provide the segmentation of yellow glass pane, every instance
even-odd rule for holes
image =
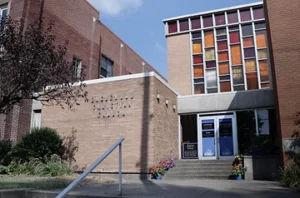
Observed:
[[[258,58],[261,59],[266,59],[268,55],[267,54],[267,49],[262,49],[258,50]]]
[[[222,75],[229,74],[230,73],[229,68],[229,64],[227,63],[220,63],[219,66],[219,74]]]
[[[260,72],[261,82],[268,82],[269,80],[269,76],[268,65],[267,61],[260,61],[259,64]]]
[[[229,60],[228,53],[226,52],[220,52],[218,55],[219,62],[220,61],[224,61]]]
[[[267,41],[266,32],[265,30],[263,31],[257,31],[256,36],[257,47],[260,48],[268,47],[267,46]]]
[[[241,48],[240,45],[234,45],[232,46],[231,47],[231,53],[232,65],[235,65],[242,64],[241,52]]]
[[[250,59],[252,60],[245,60],[246,70],[246,72],[251,72],[256,71],[256,63],[255,59]]]
[[[207,49],[205,54],[206,60],[206,61],[215,60],[215,50],[213,49]]]
[[[202,44],[200,42],[202,41],[193,43],[193,54],[198,54],[202,53]]]
[[[254,45],[254,41],[252,37],[248,38],[244,38],[243,40],[243,43],[244,47],[253,47]]]
[[[194,76],[195,78],[202,77],[204,76],[203,71],[203,66],[194,66]]]
[[[211,47],[215,45],[214,40],[214,35],[213,31],[208,31],[210,32],[205,32],[205,47]]]

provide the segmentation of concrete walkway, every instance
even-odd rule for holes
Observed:
[[[196,180],[174,181],[163,181],[165,180],[158,181],[128,181],[123,184],[123,197],[131,197],[138,198],[136,197],[158,198],[162,197],[169,198],[212,198],[216,197],[229,198],[237,197],[266,198],[281,198],[285,197],[292,198],[299,198],[300,194],[296,192],[281,187],[275,182],[253,181],[218,180]],[[99,197],[118,197],[117,192],[118,184],[105,184],[105,185],[82,187],[76,189],[70,194],[77,195],[87,195]]]

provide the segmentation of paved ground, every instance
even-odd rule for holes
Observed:
[[[212,198],[216,197],[229,198],[237,197],[266,198],[282,198],[286,197],[291,198],[300,198],[300,194],[296,192],[281,187],[275,182],[253,181],[218,180],[199,180],[193,181],[189,180],[185,181],[154,181],[128,181],[123,184],[123,197],[144,197],[159,198],[163,197],[168,198]],[[117,192],[118,184],[107,184],[97,186],[81,187],[75,190],[70,194],[82,194],[103,197],[117,197]]]

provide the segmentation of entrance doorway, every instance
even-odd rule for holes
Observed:
[[[198,115],[198,153],[199,159],[205,160],[228,159],[233,159],[238,150],[237,137],[236,120],[234,114],[219,115],[215,115],[207,116]]]

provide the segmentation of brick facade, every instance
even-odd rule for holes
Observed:
[[[157,163],[162,157],[178,157],[178,120],[177,112],[173,110],[172,106],[176,103],[176,94],[159,81],[155,76],[150,77],[142,77],[124,80],[117,80],[88,85],[87,90],[89,93],[90,103],[81,102],[81,105],[77,107],[75,113],[68,110],[64,110],[59,107],[43,107],[42,120],[42,126],[54,128],[64,136],[70,133],[73,128],[77,130],[77,139],[79,142],[79,150],[76,156],[77,164],[81,167],[90,165],[99,157],[117,140],[122,137],[126,138],[123,144],[123,166],[124,172],[148,172],[150,167]],[[95,171],[108,172],[116,172],[118,169],[118,150],[115,150]],[[100,108],[100,118],[98,118],[97,111],[93,111],[93,103],[96,109]],[[160,92],[161,98],[159,102],[156,99],[156,92]],[[92,97],[98,97],[99,106],[95,99],[91,104]],[[169,99],[169,105],[165,106],[165,99]],[[103,96],[103,101],[100,100]]]
[[[41,13],[44,18],[46,23],[53,19],[56,22],[52,32],[56,37],[56,43],[62,45],[66,45],[68,49],[66,56],[67,60],[72,61],[73,57],[81,58],[83,66],[86,68],[86,79],[98,79],[99,77],[101,52],[115,63],[114,68],[114,76],[138,73],[142,72],[142,62],[146,63],[146,71],[155,71],[155,69],[151,66],[137,54],[125,43],[104,25],[99,20],[100,13],[85,0],[46,0],[42,1],[36,0],[0,0],[0,5],[8,4],[9,14],[15,20],[24,19],[26,25],[38,19]],[[30,129],[31,111],[32,102],[25,102],[19,108],[18,104],[7,117],[3,115],[0,120],[0,124],[1,134],[5,134],[9,138],[14,137],[14,142]],[[124,49],[122,56],[122,61],[123,69],[120,74],[120,43],[124,44]],[[0,137],[4,138],[4,135]],[[26,110],[27,112],[22,112]]]
[[[190,38],[189,34],[184,34],[180,35],[172,36],[167,37],[168,59],[168,83],[177,91],[182,95],[191,95],[192,93],[192,82],[191,63],[190,42]]]
[[[285,144],[285,138],[294,138],[294,133],[298,131],[297,127],[293,124],[296,119],[295,114],[300,111],[300,106],[299,77],[300,77],[298,65],[300,61],[299,50],[300,52],[300,38],[297,30],[300,29],[300,22],[298,19],[298,9],[300,6],[300,0],[288,0],[284,1],[278,0],[264,0],[268,23],[269,45],[271,46],[272,66],[273,83],[274,85],[276,103],[277,119],[277,126],[281,134],[281,138],[283,138],[283,144]]]

